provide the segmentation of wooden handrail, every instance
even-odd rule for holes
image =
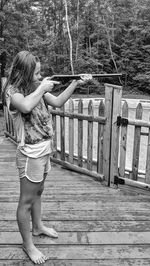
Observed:
[[[98,122],[102,124],[105,124],[106,120],[106,117],[100,117],[96,116],[98,117],[95,116],[82,114],[76,113],[65,112],[57,110],[51,109],[51,114],[58,115],[61,117],[65,117],[74,118],[81,120],[84,120],[92,122]]]

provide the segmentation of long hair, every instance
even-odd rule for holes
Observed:
[[[16,88],[22,93],[25,95],[27,95],[31,92],[33,83],[33,78],[34,72],[36,65],[37,62],[39,62],[39,58],[28,51],[20,51],[15,57],[13,61],[7,81],[4,87],[3,92],[2,99],[3,97],[3,102],[5,102],[5,96],[8,86],[11,85]]]

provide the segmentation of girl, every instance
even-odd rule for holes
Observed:
[[[82,74],[80,80],[73,80],[69,86],[58,96],[56,97],[50,93],[55,85],[60,82],[50,80],[50,78],[45,78],[40,82],[41,77],[40,73],[41,67],[39,59],[28,51],[20,51],[14,59],[8,79],[8,80],[4,90],[4,94],[9,112],[13,120],[17,138],[18,146],[16,154],[16,162],[20,179],[20,196],[17,211],[17,219],[18,225],[23,241],[23,248],[33,262],[37,264],[44,263],[47,258],[41,251],[36,248],[33,242],[30,232],[30,214],[32,221],[32,234],[37,236],[41,234],[56,238],[59,236],[54,229],[45,227],[41,219],[41,197],[44,187],[44,182],[48,172],[50,169],[50,154],[52,151],[52,146],[53,132],[51,116],[47,110],[47,105],[50,105],[54,107],[61,107],[68,99],[74,91],[77,85],[83,83],[92,78],[91,75]]]

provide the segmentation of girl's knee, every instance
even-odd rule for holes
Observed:
[[[29,181],[26,177],[21,183],[20,200],[22,203],[31,205],[34,204],[35,200],[36,200],[37,196],[41,196],[43,192],[44,188],[44,182],[45,180],[41,181],[43,182],[36,183]]]
[[[21,206],[23,208],[24,207],[28,209],[30,209],[33,203],[34,203],[34,199],[33,195],[28,196],[30,195],[26,196],[28,195],[21,195],[20,197],[18,206]]]

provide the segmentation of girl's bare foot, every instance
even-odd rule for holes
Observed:
[[[33,244],[31,247],[26,247],[23,243],[23,246],[22,247],[25,252],[31,260],[33,262],[36,264],[40,264],[44,263],[47,259]]]
[[[43,225],[41,226],[39,226],[41,227],[37,229],[33,228],[32,234],[35,236],[39,236],[39,235],[43,234],[50,237],[54,238],[58,238],[58,234],[53,228],[49,228]]]

